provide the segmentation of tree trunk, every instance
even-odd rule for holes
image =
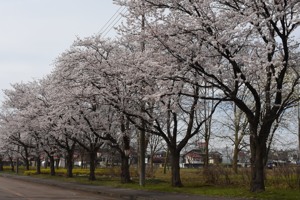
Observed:
[[[149,160],[149,164],[151,176],[154,176],[154,165],[153,161],[154,157],[154,153],[151,153]]]
[[[14,172],[15,171],[14,167],[14,163],[12,157],[9,158],[11,166],[11,171]]]
[[[204,151],[205,155],[204,162],[204,166],[206,169],[209,165],[209,145],[208,147],[209,140],[207,137],[205,140],[205,147]]]
[[[145,157],[146,151],[146,147],[145,134],[146,134],[144,130],[141,130],[140,133],[140,146],[139,150],[140,156],[139,154],[140,167],[139,184],[141,186],[145,186],[146,170]],[[145,123],[143,119],[142,122],[142,127],[145,127]]]
[[[264,142],[260,143],[258,139],[254,136],[252,135],[250,138],[251,158],[251,178],[250,191],[253,192],[260,192],[265,191],[265,187],[264,180],[265,176],[264,175],[265,171],[264,166],[264,159],[266,148],[266,143]]]
[[[81,158],[81,169],[82,169],[86,168],[84,166],[84,160],[82,155]]]
[[[48,156],[46,155],[44,160],[45,160],[44,168],[47,169],[48,165]]]
[[[238,157],[239,149],[237,145],[235,143],[234,147],[233,160],[233,164],[232,162],[233,166],[232,165],[233,169],[233,170],[236,174],[238,171]]]
[[[24,147],[24,152],[25,154],[24,161],[26,169],[26,170],[30,170],[29,157],[28,148],[26,147]]]
[[[55,160],[53,156],[49,156],[50,162],[50,174],[51,176],[55,176]]]
[[[164,165],[164,168],[163,173],[166,174],[167,168],[169,157],[169,150],[167,150],[166,153]]]
[[[3,171],[3,160],[1,156],[0,161],[0,171]]]
[[[180,160],[180,152],[174,151],[171,150],[171,181],[173,187],[183,187],[183,185],[181,181],[180,172],[180,168],[179,164]]]
[[[67,169],[67,164],[68,166],[67,161],[68,163],[67,158],[67,152],[66,154],[65,152],[63,157],[65,158],[64,161],[64,169],[68,170]]]
[[[41,174],[41,161],[39,155],[36,157],[36,172],[37,174]]]
[[[73,167],[73,157],[74,151],[68,151],[66,157],[67,163],[66,161],[67,166],[66,164],[67,168],[67,177],[73,177],[73,171],[72,173]]]
[[[89,180],[93,181],[96,180],[95,171],[96,166],[95,165],[96,157],[96,153],[94,150],[93,152],[89,152],[90,160],[90,169]]]
[[[28,158],[26,158],[24,159],[26,170],[30,170],[30,166]]]
[[[125,155],[122,152],[121,157],[121,183],[127,183],[131,182],[129,167],[129,157]]]
[[[58,159],[55,159],[55,165],[56,169],[59,169],[59,166],[60,158],[56,158]]]

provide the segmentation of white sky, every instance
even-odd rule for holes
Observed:
[[[119,7],[113,4],[111,0],[0,0],[0,102],[3,98],[2,89],[8,89],[11,83],[21,82],[25,82],[40,78],[50,73],[53,68],[52,64],[56,57],[65,50],[68,49],[77,36],[82,37],[90,36],[99,32],[109,19],[115,14]],[[114,34],[112,29],[109,34]]]
[[[40,78],[50,73],[53,68],[52,62],[65,50],[68,49],[77,36],[81,37],[85,37],[97,34],[106,23],[115,13],[119,7],[113,4],[111,0],[0,0],[0,94],[0,102],[3,98],[2,90],[9,88],[11,83],[21,82],[25,82]],[[109,34],[113,34],[114,30],[111,30]]]

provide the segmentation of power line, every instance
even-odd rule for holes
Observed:
[[[110,30],[121,20],[122,16],[121,14],[124,14],[128,11],[124,12],[124,10],[127,8],[125,7],[124,6],[122,10],[122,6],[120,6],[120,7],[114,14],[114,15],[110,17],[110,18],[100,30],[98,33],[99,34],[104,36],[107,35]]]
[[[114,24],[112,24],[112,25],[105,33],[104,35],[103,33],[103,37],[104,37],[109,33],[111,29],[115,27],[116,25],[123,17],[121,14],[118,19],[116,20]],[[127,12],[127,10],[123,13],[122,14],[126,14]]]
[[[99,32],[99,33],[103,32],[103,30],[107,25],[120,10],[121,10],[122,6],[120,6],[118,10],[114,13],[114,15],[110,17],[110,18],[104,25]]]

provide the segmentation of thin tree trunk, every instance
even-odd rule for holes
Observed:
[[[36,158],[36,172],[37,174],[41,174],[41,160],[39,156],[39,154]]]
[[[163,171],[165,175],[166,173],[167,168],[169,157],[169,149],[168,151],[167,149],[166,154],[164,165],[164,171]]]
[[[55,174],[55,161],[53,156],[49,156],[50,162],[50,174],[51,176],[55,176],[56,172]]]
[[[45,158],[45,162],[44,167],[46,170],[48,166],[48,156],[46,154]]]
[[[67,167],[68,169],[67,164],[68,166],[67,161],[68,163],[67,158],[67,153],[64,153],[64,159],[65,157],[64,162],[64,168],[67,169]]]
[[[145,186],[146,169],[145,158],[146,151],[146,147],[145,134],[146,134],[144,130],[141,130],[140,133],[140,146],[139,151],[140,149],[140,156],[139,154],[140,160],[140,169],[139,182],[140,186]],[[143,119],[142,122],[142,127],[145,127],[145,123]]]
[[[207,168],[209,164],[209,146],[208,145],[209,141],[208,137],[210,136],[206,135],[207,138],[205,138],[205,147],[204,152],[205,150],[204,154],[205,153],[204,163],[204,167]]]
[[[0,171],[3,171],[3,160],[1,156],[0,161]]]
[[[236,174],[238,171],[238,157],[239,149],[237,145],[237,144],[234,145],[233,160],[233,164],[232,168],[233,166],[233,170]]]
[[[84,166],[84,160],[82,155],[81,158],[81,169],[82,169],[86,168]]]
[[[26,147],[24,147],[24,152],[25,154],[24,161],[26,169],[26,170],[30,170],[29,157],[28,148]]]
[[[153,176],[154,174],[154,162],[153,164],[154,153],[151,153],[149,160],[150,170],[151,175]]]
[[[56,169],[59,169],[59,165],[60,159],[58,158],[56,159],[55,160],[55,165]]]
[[[10,160],[11,170],[13,173],[15,171],[14,167],[14,163],[12,157],[10,157],[9,160]]]

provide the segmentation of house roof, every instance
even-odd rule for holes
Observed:
[[[187,152],[188,153],[183,154],[183,156],[187,156],[187,155],[195,157],[193,156],[201,156],[205,155],[205,153],[203,149],[194,149]],[[209,152],[210,157],[212,155],[222,155],[220,152],[216,151],[212,152]]]

